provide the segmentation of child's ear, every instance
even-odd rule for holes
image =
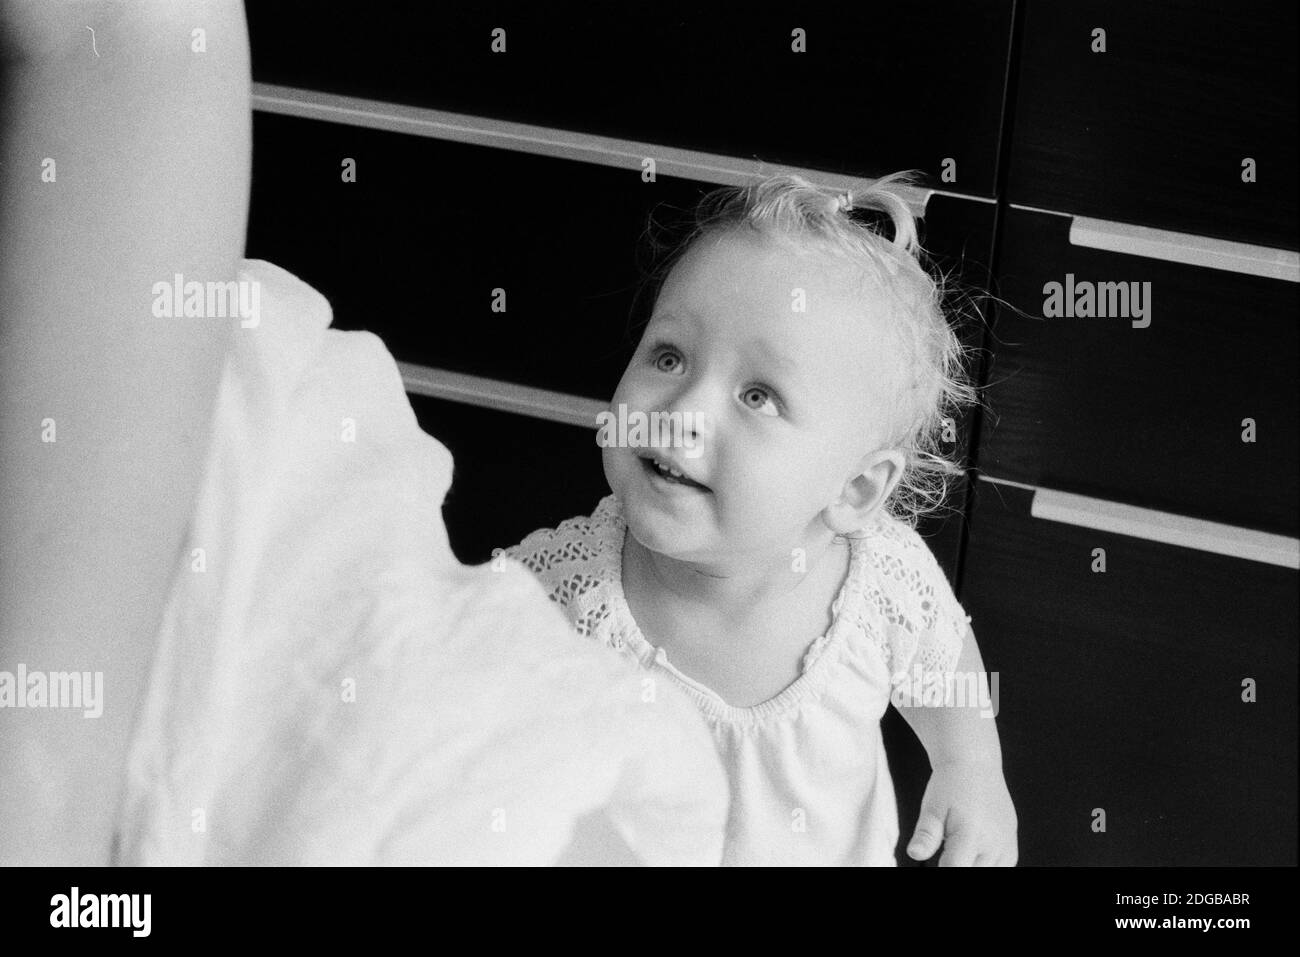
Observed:
[[[824,523],[839,536],[857,532],[866,527],[874,514],[883,504],[901,480],[905,462],[903,454],[896,449],[886,449],[869,454],[859,463],[858,470],[845,484],[836,500],[824,509],[822,515]]]

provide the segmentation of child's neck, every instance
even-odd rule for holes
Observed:
[[[657,601],[668,600],[681,607],[708,609],[726,621],[760,618],[768,607],[784,607],[811,589],[821,594],[829,582],[836,591],[843,573],[844,548],[836,545],[836,536],[818,521],[797,545],[764,554],[734,556],[728,560],[697,562],[677,559],[650,551],[629,533],[624,554],[625,578],[652,592]]]
[[[836,542],[833,535],[811,529],[801,543],[760,556],[740,556],[729,562],[694,563],[670,558],[647,550],[629,533],[624,540],[623,589],[632,616],[647,641],[666,655],[676,669],[731,705],[748,708],[771,699],[799,679],[809,646],[833,626],[832,603],[846,576],[851,556],[846,542]],[[797,547],[805,550],[804,558],[792,551]]]

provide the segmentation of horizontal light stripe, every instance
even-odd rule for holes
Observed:
[[[996,205],[998,200],[992,197],[976,196],[937,189],[932,189],[927,191],[926,195],[927,205],[929,198],[935,195],[945,196],[968,201],[976,202],[988,205]]]
[[[1007,208],[1015,210],[1068,218],[1073,218],[1072,214],[1067,213],[1059,210],[1055,210],[1014,203],[1008,203]]]
[[[1300,540],[1250,529],[1048,489],[1020,482],[981,474],[977,476],[980,481],[1035,492],[1029,511],[1032,517],[1089,528],[1300,570]]]
[[[597,414],[609,410],[609,403],[593,399],[425,366],[402,362],[397,362],[405,389],[409,393],[538,418],[558,423],[589,428],[594,431],[598,428]]]
[[[533,154],[618,168],[640,173],[643,158],[654,158],[657,174],[719,185],[745,185],[757,178],[780,173],[799,174],[825,190],[863,192],[877,180],[742,158],[463,114],[255,82],[252,97],[253,108],[265,112]],[[924,217],[928,197],[936,191],[916,188],[898,189],[915,216]],[[992,200],[943,191],[943,195],[988,202]]]
[[[975,476],[982,481],[998,485],[1004,485],[1030,491],[1037,491],[1038,487],[1033,485],[995,477],[982,474]]]
[[[1030,510],[1032,517],[1188,548],[1300,570],[1300,540],[1279,535],[1053,490],[1039,488],[1035,491]]]
[[[1136,225],[1075,216],[1071,223],[1069,238],[1072,245],[1291,282],[1300,282],[1300,253],[1274,248],[1156,229]]]

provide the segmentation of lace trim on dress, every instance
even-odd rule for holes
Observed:
[[[626,527],[617,498],[611,494],[602,499],[591,515],[567,519],[554,529],[540,529],[505,551],[540,578],[552,599],[566,608],[577,631],[612,648],[631,652],[647,667],[654,661],[669,671],[711,716],[733,721],[753,720],[786,711],[822,685],[835,649],[852,642],[876,648],[890,672],[920,666],[926,671],[952,671],[958,659],[969,617],[963,614],[933,554],[915,531],[890,518],[882,516],[861,539],[851,540],[850,570],[832,606],[833,624],[804,654],[801,677],[772,699],[750,708],[736,708],[671,666],[663,652],[646,641],[630,612],[621,583],[622,552]]]

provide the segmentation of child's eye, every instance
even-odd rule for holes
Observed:
[[[652,364],[656,370],[670,373],[678,370],[681,364],[681,357],[672,348],[657,347],[652,357]]]
[[[779,416],[779,409],[775,401],[768,391],[764,387],[754,386],[745,390],[741,395],[742,402],[747,406],[761,412],[767,416]]]

